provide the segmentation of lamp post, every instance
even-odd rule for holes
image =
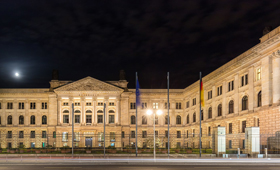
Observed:
[[[154,160],[156,157],[156,153],[155,138],[155,115],[158,114],[156,115],[161,115],[162,113],[162,111],[161,110],[157,110],[156,113],[151,110],[147,110],[147,115],[149,115],[153,114],[153,119],[154,133]]]

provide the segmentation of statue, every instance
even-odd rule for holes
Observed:
[[[53,68],[52,75],[52,80],[58,80],[59,79],[59,75],[58,70],[54,69]]]
[[[125,71],[124,70],[120,70],[120,80],[126,80],[125,77]]]

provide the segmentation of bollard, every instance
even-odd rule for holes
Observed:
[[[265,155],[266,159],[268,156],[267,152],[267,148],[265,148]]]
[[[240,148],[238,148],[238,158],[240,158]]]

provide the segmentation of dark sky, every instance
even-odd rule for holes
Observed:
[[[0,0],[0,88],[15,87],[49,87],[52,69],[59,69],[60,80],[77,80],[89,76],[102,80],[119,80],[119,71],[124,68],[130,89],[135,87],[135,72],[138,71],[141,88],[166,88],[166,72],[170,71],[170,88],[184,88],[197,80],[200,70],[206,75],[258,43],[265,25],[274,28],[280,25],[280,1],[266,0],[252,0],[248,1],[226,0],[217,1],[195,0],[191,1],[175,0],[165,1],[151,0],[122,0],[118,1],[112,0],[78,0],[68,1],[50,0],[46,1]],[[17,71],[21,74],[20,79],[13,76]]]

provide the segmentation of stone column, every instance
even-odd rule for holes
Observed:
[[[273,54],[273,104],[279,105],[280,101],[280,50],[279,50]],[[262,78],[263,78],[262,74],[261,77]],[[263,103],[263,100],[262,101]]]
[[[72,107],[73,101],[73,97],[70,97],[69,100],[70,109],[69,110],[69,125],[72,125]],[[61,114],[61,113],[60,112],[60,114]]]
[[[57,113],[58,113],[57,116],[59,124],[60,126],[63,122],[63,121],[61,109],[61,97],[59,97],[58,100]]]
[[[116,107],[115,120],[115,124],[119,124],[119,110],[120,112],[119,106],[120,102],[119,104],[119,98],[117,98],[116,101]]]
[[[261,60],[262,74],[261,82],[262,86],[262,104],[263,106],[267,106],[272,104],[272,70],[272,61],[271,56],[266,56]]]
[[[81,97],[81,126],[85,125],[85,121],[86,123],[85,119],[86,115],[85,117],[85,97]]]
[[[216,93],[216,87],[214,86],[212,86],[212,106],[211,104],[212,110],[212,119],[218,116],[217,115],[216,113],[217,113],[216,98],[215,100],[216,96],[217,91]]]
[[[249,92],[248,96],[249,94],[248,99],[248,109],[249,111],[253,111],[254,105],[254,100],[255,96],[254,89],[254,82],[255,78],[254,71],[254,67],[250,67],[249,69],[248,78]]]
[[[224,117],[228,114],[228,110],[226,109],[228,104],[227,102],[226,104],[226,98],[227,86],[227,82],[224,81],[222,84],[223,85],[222,90],[222,117]]]
[[[110,98],[106,97],[104,99],[104,103],[106,103],[106,110],[105,108],[106,114],[105,112],[106,120],[106,124],[109,124],[109,114],[108,110],[109,112],[108,107],[108,103],[109,105],[108,99]]]
[[[96,97],[93,97],[93,116],[92,114],[93,120],[93,124],[96,125],[97,123],[97,111],[96,106],[97,104]]]
[[[15,99],[13,103],[13,111],[14,109],[13,122],[12,121],[13,125],[17,126],[19,123],[19,116],[17,110],[18,112],[18,101]]]
[[[24,123],[24,125],[28,126],[29,124],[30,126],[30,122],[29,107],[31,107],[27,104],[29,104],[29,102],[27,98],[24,103],[26,105],[24,106],[25,108]]]
[[[239,113],[239,85],[240,87],[239,78],[239,74],[238,74],[234,76],[234,113]]]

